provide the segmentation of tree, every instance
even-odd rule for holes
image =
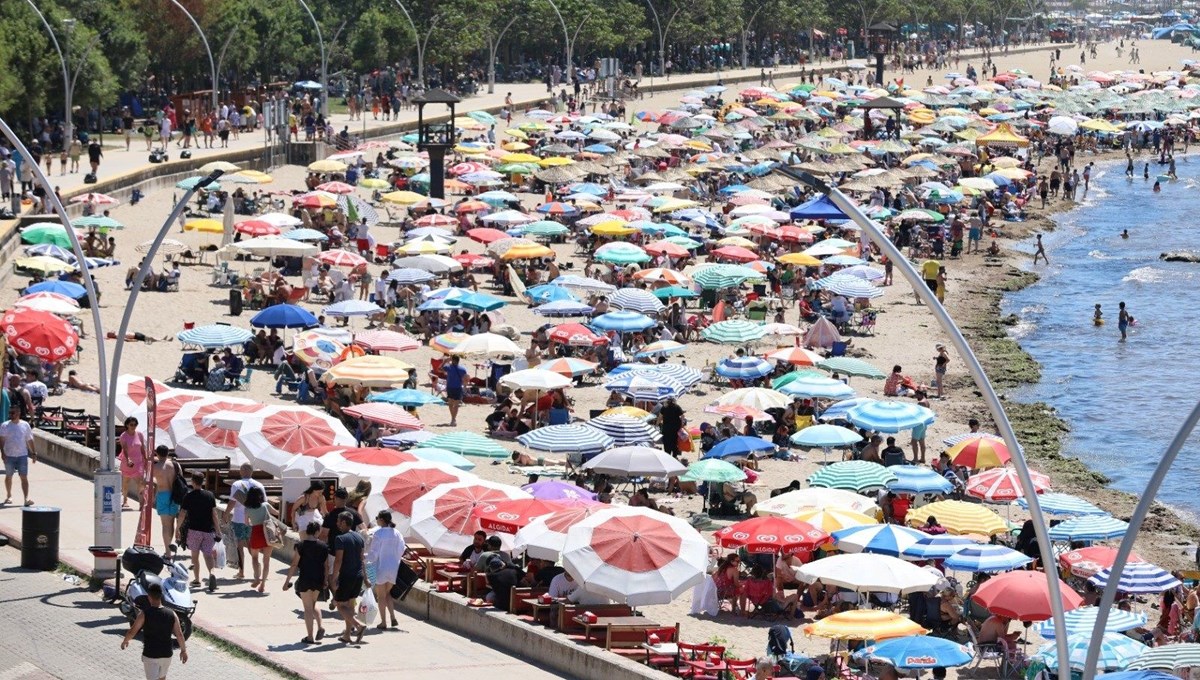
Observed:
[[[659,63],[660,72],[666,75],[666,61],[667,39],[676,23],[681,18],[685,20],[692,18],[703,5],[707,4],[705,0],[644,0],[651,13],[652,23],[658,39]]]
[[[519,0],[494,0],[477,3],[476,10],[483,23],[482,36],[487,46],[487,66],[488,94],[495,93],[496,64],[499,46],[518,19],[528,15],[529,11],[528,3]]]

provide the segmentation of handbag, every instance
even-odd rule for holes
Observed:
[[[175,475],[171,490],[170,498],[173,504],[180,505],[191,488],[183,478],[182,469],[177,462],[175,465]]]
[[[284,538],[286,530],[279,520],[269,514],[263,523],[264,534],[268,544],[274,548],[282,547],[284,543]]]

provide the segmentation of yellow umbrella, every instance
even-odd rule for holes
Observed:
[[[797,514],[791,516],[792,519],[803,521],[828,533],[847,528],[879,523],[874,517],[847,509],[830,506],[821,508],[806,509]]]
[[[636,228],[631,227],[626,223],[620,220],[611,220],[597,224],[591,228],[591,232],[596,235],[610,237],[623,236],[632,234],[637,232]]]
[[[415,255],[442,254],[451,252],[451,246],[447,244],[439,242],[421,240],[423,241],[414,241],[403,245],[396,249],[397,252],[406,255]]]
[[[381,196],[381,200],[385,202],[403,205],[411,205],[426,199],[426,196],[410,191],[394,191]]]
[[[804,635],[842,640],[885,640],[913,635],[921,635],[930,632],[907,617],[889,611],[877,609],[873,610],[852,610],[831,615],[804,627]]]
[[[1002,168],[996,171],[996,173],[1010,179],[1023,180],[1028,178],[1029,173],[1020,168]]]
[[[528,135],[523,131],[519,129],[513,128],[505,131],[505,135],[506,134],[517,139],[524,140],[528,140]]]
[[[952,533],[959,534],[978,534],[988,536],[1004,533],[1009,530],[1007,523],[995,513],[982,505],[955,500],[943,500],[920,507],[920,517],[910,517],[910,524],[921,524],[924,518],[935,516],[939,523]]]
[[[545,167],[552,167],[569,165],[574,163],[574,161],[568,158],[562,157],[549,157],[537,161],[540,166]]]
[[[529,144],[519,141],[517,142],[510,142],[503,145],[503,149],[507,151],[516,152],[524,151],[531,148]]]
[[[552,128],[548,125],[539,121],[529,121],[518,126],[519,129],[527,131],[546,131]]]
[[[453,123],[458,129],[477,131],[488,129],[488,126],[469,117],[461,116],[454,119]]]
[[[247,178],[253,180],[258,183],[269,183],[273,182],[273,177],[269,174],[254,170],[242,170],[233,174],[239,177]]]
[[[684,144],[685,147],[702,151],[712,151],[712,146],[700,140],[692,139],[688,139]]]
[[[1079,127],[1100,132],[1111,133],[1117,133],[1124,131],[1120,128],[1115,126],[1107,121],[1100,119],[1092,119],[1080,124]]]
[[[186,222],[184,228],[185,231],[194,231],[204,233],[220,234],[224,232],[224,226],[222,222],[216,219],[202,218]]]
[[[846,155],[853,154],[859,154],[860,151],[844,143],[839,143],[831,146],[825,150],[825,153]]]
[[[323,380],[337,384],[376,387],[388,387],[406,382],[410,371],[415,370],[414,366],[393,357],[378,355],[365,355],[346,360],[330,368],[323,376]]]
[[[59,259],[47,256],[36,256],[17,259],[14,264],[17,268],[27,270],[40,272],[46,274],[51,274],[61,272],[73,271],[75,267]]]
[[[505,164],[510,163],[538,163],[541,159],[534,155],[526,153],[521,153],[511,153],[501,156],[500,161]]]
[[[389,188],[391,185],[385,180],[377,178],[367,178],[359,181],[359,186],[368,189],[378,189]]]
[[[807,266],[819,266],[822,262],[815,257],[801,253],[790,253],[776,258],[777,262],[790,265]]]
[[[537,244],[519,244],[507,250],[502,256],[502,260],[531,259],[548,257],[553,258],[556,253],[548,247]]]
[[[307,169],[313,172],[325,173],[344,172],[347,168],[346,164],[335,160],[326,159],[308,164]]]
[[[623,415],[640,419],[648,418],[651,414],[645,410],[630,406],[621,406],[606,410],[602,415],[608,416],[611,415]]]
[[[671,199],[661,204],[653,210],[656,213],[663,213],[695,207],[699,205],[697,202],[687,199]]]
[[[908,116],[911,122],[921,125],[927,125],[933,123],[935,119],[935,115],[933,111],[928,109],[916,109],[909,112]]]
[[[758,249],[758,244],[746,238],[738,236],[729,236],[716,241],[719,246],[737,246],[752,249]]]

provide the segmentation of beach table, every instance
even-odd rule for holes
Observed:
[[[548,615],[546,625],[551,625],[555,618],[553,614],[556,609],[562,605],[563,600],[559,599],[553,600],[549,602],[544,602],[539,598],[529,598],[522,601],[531,608],[533,621],[538,623],[543,612],[550,614]]]
[[[662,626],[641,616],[598,617],[595,622],[588,622],[587,617],[581,615],[575,618],[575,622],[584,627],[584,641],[590,641],[595,630],[597,634],[597,641],[601,639],[599,633],[603,631],[604,648],[608,650],[612,648],[614,632],[622,632],[643,631]]]
[[[470,597],[468,582],[470,576],[470,572],[451,569],[439,569],[436,573],[438,580],[443,580],[447,582],[449,591],[461,592]]]
[[[722,674],[728,671],[728,665],[723,659],[715,663],[710,661],[707,659],[683,659],[682,662],[693,670],[691,676],[695,678],[716,677],[721,677]]]

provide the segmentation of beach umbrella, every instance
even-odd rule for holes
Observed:
[[[1069,494],[1057,492],[1047,492],[1039,495],[1039,503],[1043,511],[1050,514],[1079,516],[1088,515],[1108,515],[1106,511],[1079,497]],[[1023,496],[1016,499],[1017,504],[1024,509],[1029,508],[1026,500]]]
[[[888,485],[889,491],[916,494],[931,493],[942,494],[950,493],[953,489],[953,484],[947,479],[930,468],[913,465],[894,465],[887,468],[897,479]]]
[[[373,387],[391,387],[405,382],[415,367],[396,358],[378,355],[363,355],[351,358],[334,365],[323,374],[322,380],[334,384]]]
[[[253,237],[279,235],[281,232],[280,228],[261,220],[252,219],[239,222],[233,226],[237,232]]]
[[[38,244],[53,244],[65,249],[72,248],[71,240],[64,226],[60,224],[48,223],[39,223],[23,228],[20,232],[23,243]]]
[[[910,635],[884,641],[865,648],[861,654],[872,660],[885,662],[900,670],[942,668],[963,666],[969,664],[974,658],[973,650],[954,641],[926,635]]]
[[[436,434],[423,430],[417,430],[415,431],[407,431],[385,436],[380,439],[380,445],[392,448],[404,448],[412,446],[419,446],[424,442],[436,437]],[[462,469],[468,470],[473,469],[474,463],[469,466],[456,466]],[[436,459],[435,462],[445,462]]]
[[[402,285],[417,285],[431,281],[435,279],[436,275],[426,270],[416,268],[406,267],[391,271],[387,276],[388,281],[394,281]]]
[[[116,399],[113,404],[117,415],[121,420],[132,416],[139,420],[139,430],[145,432],[147,423],[147,415],[146,402],[147,392],[146,377],[130,374],[121,374],[117,379],[117,388]],[[151,388],[154,392],[157,400],[164,400],[166,395],[175,392],[172,388],[158,381],[151,380]],[[196,393],[198,399],[206,393]]]
[[[139,421],[146,424],[145,428],[148,432],[149,427],[154,427],[156,440],[165,442],[172,441],[170,430],[172,421],[184,405],[196,401],[214,401],[212,393],[189,390],[169,390],[158,395],[154,418],[152,422],[145,414],[144,402],[142,403]],[[236,457],[241,457],[240,452],[234,451]],[[133,388],[126,388],[133,394]],[[134,379],[145,380],[140,376]],[[118,405],[123,400],[119,398]],[[132,415],[139,415],[136,411]],[[144,400],[144,388],[142,394]]]
[[[897,558],[880,554],[856,553],[829,556],[806,564],[796,569],[796,576],[805,583],[819,582],[825,585],[831,585],[859,592],[885,592],[899,594],[927,591],[937,583],[938,577],[929,571]]]
[[[719,546],[726,548],[744,548],[752,554],[790,554],[812,551],[827,541],[829,537],[827,533],[807,523],[793,519],[777,517],[754,517],[723,528],[714,533],[715,540]]]
[[[1097,620],[1100,609],[1094,606],[1078,607],[1064,615],[1067,635],[1084,634],[1090,634],[1093,630]],[[1146,624],[1147,618],[1144,613],[1132,612],[1114,608],[1109,611],[1105,627],[1105,632],[1122,632],[1137,628]],[[1053,640],[1056,635],[1053,619],[1048,619],[1035,625],[1035,629],[1044,639]]]
[[[835,326],[826,317],[819,317],[817,321],[812,324],[806,333],[803,338],[802,344],[807,347],[816,347],[831,348],[834,343],[842,342],[842,337]]]
[[[328,240],[328,236],[321,232],[313,229],[303,228],[297,228],[282,234],[281,237],[287,239],[299,241],[324,241]]]
[[[454,452],[443,449],[421,447],[421,442],[417,442],[419,448],[413,448],[406,451],[421,461],[440,464],[464,471],[471,471],[476,467],[475,463]],[[422,431],[412,431],[404,434],[412,435],[419,434],[429,435],[423,441],[434,438],[433,434]],[[381,440],[381,444],[387,443]]]
[[[576,304],[571,308],[587,307],[589,315],[594,311],[592,307],[585,305],[572,293],[567,288],[554,284],[543,284],[526,289],[525,296],[530,304],[545,305],[554,302],[567,301]],[[554,314],[546,314],[552,316]]]
[[[510,363],[516,358],[523,355],[523,351],[514,343],[506,337],[491,333],[482,333],[467,337],[449,350],[449,354],[475,360],[490,360],[496,363]]]
[[[115,229],[119,230],[125,228],[122,223],[111,217],[104,215],[91,215],[78,218],[71,222],[72,226],[79,228]]]
[[[383,329],[365,331],[355,334],[354,343],[370,351],[395,351],[400,352],[416,350],[422,345],[418,340],[402,333]]]
[[[271,465],[277,461],[280,465],[297,454],[291,453],[280,456],[278,460],[253,461],[239,448],[241,419],[267,407],[248,399],[226,397],[217,399],[211,398],[192,401],[180,406],[170,421],[167,430],[169,437],[177,456],[181,459],[229,456],[232,467],[247,462],[256,462],[258,467],[274,474],[281,472],[281,467]]]
[[[714,289],[735,288],[748,280],[760,280],[766,277],[759,272],[741,265],[715,264],[696,271],[692,276],[692,280],[703,289]]]
[[[763,355],[765,359],[784,362],[796,366],[815,366],[824,359],[818,354],[807,349],[799,347],[789,347],[779,349]],[[781,384],[777,382],[782,378],[773,381],[772,386],[778,388]]]
[[[522,489],[537,499],[562,501],[567,506],[597,503],[597,494],[575,484],[558,480],[547,480],[524,485]]]
[[[610,297],[610,305],[618,309],[636,312],[647,315],[658,314],[665,306],[652,292],[644,290],[627,288],[619,290]]]
[[[687,470],[679,479],[686,481],[721,483],[730,482],[744,482],[747,478],[746,473],[736,466],[723,460],[709,458],[698,461],[688,466]]]
[[[975,602],[994,614],[1021,621],[1040,621],[1051,617],[1052,612],[1047,573],[1038,571],[1010,571],[993,577],[981,585],[972,597]],[[1064,582],[1060,580],[1059,585],[1063,609],[1067,611],[1075,609],[1082,604],[1082,598]]]
[[[717,374],[730,379],[745,380],[754,380],[771,374],[775,370],[772,362],[753,356],[745,356],[722,359],[714,369]]]
[[[277,304],[269,307],[257,313],[250,321],[251,327],[282,328],[310,328],[318,325],[316,317],[306,309],[292,304]]]
[[[1126,671],[1106,673],[1102,675],[1107,680],[1178,680],[1178,676],[1161,671],[1153,670],[1126,670]]]
[[[422,443],[422,448],[438,448],[451,451],[461,455],[501,459],[510,457],[510,452],[493,440],[472,432],[452,432],[438,436]]]
[[[970,476],[965,492],[974,497],[993,502],[1007,503],[1025,495],[1018,476],[1015,469],[1005,467],[998,467]],[[1049,476],[1031,470],[1029,472],[1035,488],[1035,493],[1042,493],[1050,488],[1051,482]]]
[[[211,419],[213,425],[238,430],[237,446],[248,459],[258,467],[265,469],[272,465],[278,466],[297,455],[318,447],[338,446],[355,447],[356,440],[337,419],[309,408],[292,406],[260,406],[259,410],[249,413],[238,413],[232,418],[220,413],[214,413]]]
[[[265,257],[300,257],[317,254],[318,246],[296,240],[279,237],[258,237],[230,244],[232,248],[247,254]]]
[[[389,476],[372,478],[372,491],[367,497],[364,509],[368,516],[374,517],[382,510],[387,509],[393,512],[393,520],[401,532],[407,533],[413,502],[433,489],[445,484],[459,483],[474,479],[474,476],[438,463],[419,461],[408,463],[403,463],[391,469]]]
[[[471,336],[464,333],[449,332],[441,334],[431,339],[428,344],[433,349],[443,354],[448,354],[460,344]]]
[[[701,337],[709,341],[724,344],[745,344],[762,338],[765,334],[765,330],[762,325],[747,321],[739,320],[731,320],[713,323],[701,331]]]
[[[602,281],[596,279],[570,274],[564,274],[554,279],[549,283],[564,287],[578,289],[588,293],[598,293],[604,295],[609,295],[616,291],[615,287]]]
[[[254,338],[253,333],[247,330],[223,324],[214,324],[187,329],[177,334],[176,338],[186,346],[203,349],[215,349],[240,346]]]
[[[1144,562],[1137,562],[1125,565],[1121,572],[1118,585],[1118,591],[1125,593],[1160,593],[1178,587],[1181,583],[1175,576],[1158,566]],[[1089,578],[1089,581],[1100,589],[1105,588],[1112,576],[1111,569],[1105,568]]]
[[[672,398],[678,397],[686,391],[686,387],[681,383],[664,375],[650,372],[635,372],[631,371],[618,376],[606,382],[604,386],[608,390],[628,395],[636,401],[660,402]]]
[[[665,355],[687,350],[686,344],[670,340],[659,340],[643,346],[635,355],[639,358],[643,358],[658,355]]]
[[[805,510],[832,508],[839,508],[874,516],[878,510],[876,501],[860,494],[831,488],[814,487],[787,492],[773,498],[761,500],[755,508],[755,513],[759,515],[794,516]]]
[[[610,312],[594,318],[590,323],[593,327],[606,331],[629,332],[639,332],[655,326],[657,322],[653,319],[643,314],[632,311],[619,311],[617,312]]]
[[[850,610],[831,615],[804,627],[805,636],[820,637],[841,640],[885,640],[921,635],[929,632],[907,617],[886,610]]]
[[[451,257],[435,254],[429,254],[399,258],[393,262],[392,266],[399,268],[421,270],[437,276],[446,275],[453,272],[457,272],[463,270],[464,264]]]
[[[322,252],[314,257],[317,261],[337,267],[352,268],[358,267],[367,264],[367,260],[361,256],[346,250],[338,249],[331,249]]]
[[[1152,649],[1144,644],[1122,633],[1106,632],[1101,642],[1097,668],[1101,670],[1118,670],[1126,668],[1133,661],[1146,651]],[[1090,633],[1068,635],[1067,642],[1069,658],[1068,665],[1073,670],[1083,670],[1091,643]],[[1041,647],[1036,654],[1051,671],[1061,668],[1056,644],[1052,643]]]
[[[597,363],[580,359],[570,358],[561,358],[539,365],[540,368],[568,377],[580,377],[594,372],[598,367]]]
[[[298,359],[305,364],[323,371],[328,369],[338,362],[346,347],[341,343],[311,330],[297,333],[293,339],[293,352]]]
[[[15,308],[6,311],[0,319],[0,327],[10,347],[19,354],[34,356],[46,361],[57,362],[73,356],[77,350],[79,340],[77,332],[70,322],[48,312],[25,308]]]
[[[921,532],[892,524],[867,524],[842,529],[832,533],[832,537],[838,549],[846,553],[874,553],[899,557],[903,551],[926,536]]]
[[[81,309],[77,301],[71,298],[57,293],[44,292],[25,295],[18,299],[13,303],[14,308],[28,309],[60,315],[71,315],[80,313]]]
[[[551,371],[545,370],[539,367],[517,371],[503,376],[498,383],[506,385],[514,389],[532,390],[542,392],[570,387],[572,383],[570,379]]]
[[[558,501],[533,498],[523,498],[512,500],[501,500],[477,505],[472,512],[484,531],[515,534],[535,519],[569,507],[567,504]]]
[[[764,411],[774,408],[786,408],[791,401],[789,397],[777,391],[764,388],[751,387],[735,389],[726,393],[713,402],[714,405],[728,406],[741,405],[752,407]]]
[[[882,379],[886,377],[884,373],[869,363],[859,359],[844,356],[823,359],[816,364],[817,367],[828,372],[851,376]]]
[[[942,500],[921,507],[921,517],[935,516],[941,525],[951,532],[959,534],[975,534],[987,536],[1009,532],[1008,524],[995,513],[980,504],[954,500]],[[909,520],[909,524],[920,523],[921,519],[914,517]]]
[[[1069,569],[1073,574],[1084,577],[1089,577],[1102,570],[1114,566],[1117,549],[1109,546],[1095,545],[1060,554],[1058,558],[1060,566],[1065,569]],[[1130,553],[1126,563],[1130,564],[1145,561],[1138,553]]]
[[[774,443],[756,436],[737,435],[720,442],[702,457],[708,459],[745,458],[776,451],[776,447]]]
[[[462,482],[443,484],[432,489],[413,502],[409,533],[425,545],[436,555],[457,557],[463,549],[472,544],[473,534],[482,528],[474,513],[475,508],[500,501],[531,498],[528,494],[514,487],[481,480],[471,480]],[[498,534],[504,542],[508,542],[511,549],[511,541],[505,534]]]
[[[1049,533],[1051,540],[1072,541],[1098,541],[1119,538],[1125,535],[1129,527],[1128,523],[1107,515],[1089,515],[1069,519],[1051,528]]]
[[[1000,467],[1008,463],[1011,459],[1011,455],[1003,441],[984,436],[966,439],[954,445],[947,452],[956,466],[966,467],[973,470]]]
[[[517,532],[514,541],[514,551],[524,551],[529,558],[557,561],[565,544],[567,532],[570,528],[589,516],[610,508],[608,504],[592,503],[570,505],[549,515],[538,517]]]
[[[1178,643],[1149,648],[1127,665],[1129,670],[1157,669],[1173,671],[1178,669],[1200,667],[1200,643]]]
[[[376,477],[387,477],[394,473],[396,467],[402,464],[417,462],[419,458],[409,453],[387,448],[376,448],[344,447],[329,451],[318,457],[315,466],[318,474],[332,473],[340,478],[344,486],[355,484],[360,480]]]
[[[877,463],[866,461],[842,461],[823,467],[808,478],[809,485],[813,486],[861,492],[868,489],[886,486],[896,480],[896,476],[885,467]]]
[[[835,275],[816,281],[814,286],[844,297],[854,299],[870,299],[882,296],[884,291],[870,283],[854,276],[844,275]]]
[[[967,547],[978,545],[976,541],[969,538],[947,534],[927,535],[902,551],[900,557],[916,561],[935,560],[944,559]]]
[[[858,427],[877,432],[894,433],[933,423],[935,417],[933,411],[924,407],[897,401],[884,400],[867,403],[856,407],[847,413],[847,418]]]
[[[636,372],[653,377],[664,376],[681,384],[686,388],[690,388],[702,381],[704,377],[703,373],[693,368],[684,365],[668,363],[645,364],[641,363],[626,363],[618,366],[609,371],[609,376],[619,376],[629,372]]]
[[[620,446],[606,450],[583,464],[582,468],[594,470],[599,473],[611,474],[632,477],[644,476],[651,477],[679,476],[687,469],[674,458],[660,449],[643,446]]]
[[[843,529],[874,524],[878,524],[876,517],[840,507],[829,506],[822,508],[810,508],[791,515],[792,519],[804,522],[831,534],[836,531]]]
[[[344,408],[343,413],[354,418],[363,419],[380,424],[392,431],[407,430],[417,430],[424,429],[424,424],[415,416],[402,407],[386,403],[368,402]]]
[[[351,299],[335,303],[324,307],[322,311],[325,315],[337,318],[346,318],[354,316],[372,316],[383,312],[384,310],[374,303],[363,300],[357,300]]]
[[[548,339],[552,342],[577,347],[596,347],[605,345],[609,342],[606,336],[598,335],[588,327],[578,323],[564,323],[551,328],[546,334]]]
[[[78,300],[82,298],[86,295],[86,288],[82,285],[66,281],[54,280],[47,280],[30,286],[25,289],[25,295],[48,292],[59,294],[74,300]]]
[[[855,390],[841,381],[830,378],[815,376],[803,376],[786,383],[776,389],[788,396],[796,398],[840,400],[855,397]]]
[[[14,261],[14,267],[17,269],[48,276],[65,272],[72,271],[77,268],[74,265],[62,260],[53,257],[45,256],[35,256],[31,257],[20,258]]]
[[[578,453],[584,455],[599,453],[614,446],[614,440],[603,432],[580,423],[552,425],[534,429],[517,437],[518,442],[530,449],[552,453]]]
[[[602,510],[583,519],[568,530],[561,555],[563,566],[586,592],[611,598],[633,606],[668,603],[704,579],[708,562],[708,543],[687,521],[666,514],[636,507],[614,507]]]
[[[950,569],[967,572],[977,572],[992,573],[1009,571],[1023,567],[1033,561],[1030,557],[1008,547],[999,545],[980,545],[963,548],[944,560],[944,566]]]
[[[502,299],[486,293],[469,292],[460,296],[448,297],[445,300],[446,304],[455,307],[461,307],[475,311],[492,311],[504,307],[507,303]]]

